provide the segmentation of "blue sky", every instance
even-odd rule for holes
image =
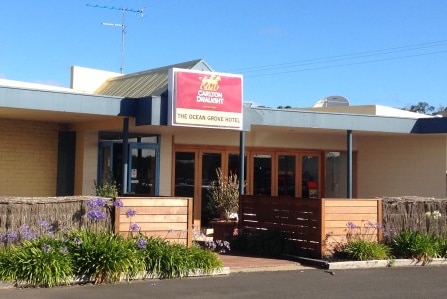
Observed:
[[[101,22],[121,24],[121,11],[112,9],[91,7],[86,4],[139,10],[144,7],[144,18],[133,13],[126,13],[126,23],[124,73],[131,73],[176,63],[202,58],[216,71],[242,74],[244,78],[244,101],[271,107],[290,105],[294,107],[309,107],[323,97],[337,95],[347,97],[352,105],[377,104],[401,108],[424,101],[436,107],[447,105],[447,2],[443,0],[325,0],[229,0],[221,1],[187,0],[72,0],[68,1],[46,0],[15,0],[2,2],[0,13],[0,78],[65,86],[69,86],[70,66],[75,65],[119,72],[121,63],[121,32],[118,27],[104,26]]]

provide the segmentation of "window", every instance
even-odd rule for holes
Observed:
[[[271,195],[271,181],[272,169],[271,164],[272,160],[272,156],[268,154],[255,154],[253,157],[253,195]]]
[[[285,195],[295,197],[295,193],[296,167],[296,157],[287,155],[278,155],[278,195]]]
[[[347,183],[347,156],[346,152],[326,152],[326,163],[325,186],[325,196],[335,198],[342,198],[346,197]]]

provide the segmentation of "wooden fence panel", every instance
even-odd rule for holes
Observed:
[[[347,242],[350,236],[358,237],[374,241],[379,241],[382,233],[381,229],[382,225],[381,210],[381,199],[323,199],[324,218],[323,223],[323,236],[324,240],[323,255],[332,255],[335,250]]]
[[[243,195],[240,200],[240,226],[244,229],[260,229],[277,230],[285,234],[289,240],[301,251],[310,256],[317,256],[321,255],[321,222],[320,218],[321,212],[321,207],[318,200],[312,199],[299,199],[286,197],[249,196]]]
[[[381,209],[380,200],[360,199],[309,199],[285,197],[275,197],[242,195],[240,201],[240,227],[244,229],[261,229],[276,230],[285,233],[287,237],[304,256],[320,257],[331,254],[335,246],[346,241],[347,223],[352,222],[359,226],[366,224],[381,225]],[[380,231],[376,229],[373,235],[365,233],[365,237],[378,239]]]
[[[115,222],[115,233],[127,236],[131,233],[130,228],[131,224],[137,224],[140,228],[140,232],[147,236],[160,237],[169,241],[188,245],[189,247],[192,243],[193,236],[192,225],[192,198],[155,197],[123,197],[119,198],[123,203],[123,207],[116,209]],[[126,213],[129,209],[135,211],[135,215],[129,218]]]

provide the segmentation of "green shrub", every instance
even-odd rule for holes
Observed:
[[[147,243],[146,247],[144,251],[144,257],[145,269],[147,273],[155,276],[162,272],[162,261],[165,257],[165,253],[166,249],[170,244],[165,240],[160,238],[152,238],[154,237],[147,239]]]
[[[201,270],[205,273],[209,273],[222,267],[222,261],[219,259],[217,254],[206,249],[203,249],[198,246],[187,247],[181,244],[170,243],[163,239],[159,238],[148,238],[144,253],[144,257],[146,272],[152,276],[163,278],[179,278],[187,276],[188,274],[197,270]]]
[[[179,244],[170,244],[165,248],[164,257],[161,261],[161,267],[160,278],[168,278],[183,277],[187,276],[190,270],[192,270],[190,266],[191,260],[189,259],[188,252],[186,246]]]
[[[193,271],[199,269],[206,273],[210,273],[215,270],[223,267],[223,264],[216,253],[211,251],[212,250],[203,249],[196,245],[189,247],[188,250],[189,258],[191,262],[190,267]]]
[[[440,258],[447,258],[447,239],[443,237],[436,237],[435,239],[437,246],[437,251]]]
[[[390,251],[389,247],[384,244],[362,239],[358,239],[353,241],[348,242],[343,248],[343,252],[345,253],[347,258],[360,261],[380,259],[386,259],[390,258]]]
[[[26,240],[19,246],[2,251],[1,258],[2,269],[0,274],[2,279],[8,281],[15,281],[19,284],[48,287],[65,284],[69,284],[73,274],[70,255],[65,243],[63,241],[44,236],[34,240]]]
[[[69,248],[73,260],[74,270],[75,274],[83,276],[92,277],[96,283],[111,282],[117,282],[123,274],[128,278],[132,278],[138,273],[144,270],[144,260],[143,251],[138,249],[133,239],[126,239],[121,236],[105,232],[94,232],[85,230],[81,231],[72,232],[69,237]]]
[[[14,265],[14,259],[13,261],[14,251],[18,248],[14,247],[3,247],[1,248],[0,249],[0,281],[11,282],[17,281],[16,280],[16,273]]]
[[[441,242],[437,238],[420,233],[406,230],[401,232],[392,239],[391,244],[392,251],[396,258],[409,258],[416,259],[419,263],[421,260],[424,264],[431,261],[434,258],[441,256],[443,254],[439,251]]]

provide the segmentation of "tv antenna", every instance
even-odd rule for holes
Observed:
[[[111,23],[103,22],[100,24],[107,26],[111,26],[121,28],[121,56],[120,73],[123,74],[124,60],[125,37],[126,32],[125,17],[125,13],[130,12],[135,13],[143,18],[144,16],[144,8],[138,10],[126,8],[110,6],[100,5],[94,4],[96,5],[87,4],[87,6],[91,7],[107,9],[113,10],[117,10],[121,11],[122,18],[121,19],[121,23]]]

